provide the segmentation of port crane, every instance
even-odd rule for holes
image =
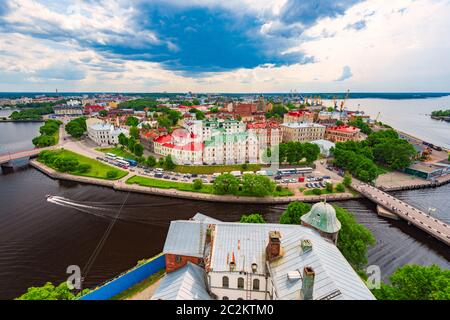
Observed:
[[[350,90],[347,90],[344,100],[341,103],[340,108],[340,112],[342,113],[345,106],[345,104],[348,98]]]

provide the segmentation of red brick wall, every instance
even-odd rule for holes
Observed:
[[[175,271],[180,268],[187,264],[188,261],[195,264],[199,265],[202,261],[202,259],[197,257],[183,256],[178,256],[181,258],[177,263],[177,255],[171,254],[167,254],[165,255],[166,263],[166,271],[167,273]]]

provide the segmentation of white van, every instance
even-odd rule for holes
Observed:
[[[268,175],[267,171],[263,170],[258,171],[256,173],[257,175],[268,176]]]

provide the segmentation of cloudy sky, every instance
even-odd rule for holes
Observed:
[[[261,92],[318,91],[322,92],[343,91],[450,91],[450,0],[334,0],[127,0],[0,0],[0,91],[78,91],[167,92]]]

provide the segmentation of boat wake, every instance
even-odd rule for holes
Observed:
[[[129,217],[121,215],[118,218],[118,210],[122,204],[118,203],[117,204],[107,203],[106,204],[98,202],[86,202],[76,201],[66,198],[58,196],[47,195],[47,202],[64,207],[74,209],[80,212],[86,213],[93,216],[109,220],[113,220],[116,219],[122,221],[141,224],[157,226],[166,226],[167,223],[160,221],[150,221],[145,219],[133,217]],[[131,205],[129,206],[136,207],[135,205]],[[108,206],[106,208],[101,206]],[[140,205],[136,205],[139,207]]]

